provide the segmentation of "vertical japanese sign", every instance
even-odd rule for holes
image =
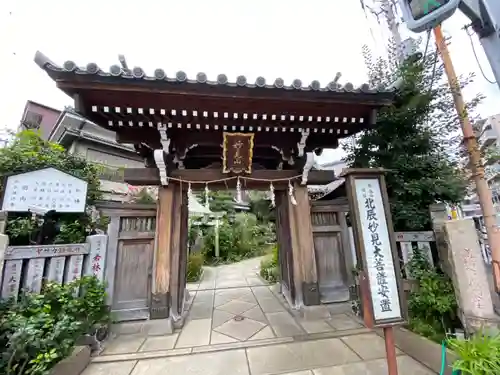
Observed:
[[[104,280],[105,263],[105,259],[107,244],[107,235],[92,235],[87,237],[87,241],[90,245],[90,249],[89,256],[84,267],[84,275],[91,275],[97,277],[100,281]]]
[[[404,316],[401,304],[396,266],[394,260],[391,240],[380,182],[379,178],[365,178],[357,177],[352,179],[353,197],[358,211],[356,215],[358,219],[356,225],[360,244],[363,251],[361,255],[363,260],[368,282],[372,307],[374,324],[380,326],[386,324],[391,324],[404,321]]]
[[[4,265],[4,275],[1,298],[18,297],[21,276],[22,266],[23,260],[7,260]]]
[[[235,174],[245,173],[250,174],[252,171],[252,165],[254,141],[254,133],[233,133],[223,132],[223,173],[237,173]]]

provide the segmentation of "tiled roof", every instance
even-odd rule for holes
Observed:
[[[268,82],[264,77],[260,76],[256,79],[254,83],[249,82],[245,76],[241,75],[237,77],[235,82],[229,82],[227,75],[223,74],[219,74],[215,80],[210,80],[204,72],[197,73],[195,78],[188,77],[186,73],[182,71],[178,71],[173,77],[168,77],[163,69],[159,68],[154,70],[153,75],[147,75],[145,71],[139,67],[135,67],[132,69],[124,69],[119,65],[112,65],[108,71],[103,71],[96,63],[90,62],[84,67],[79,67],[75,62],[68,60],[61,66],[57,65],[40,52],[36,52],[34,59],[37,65],[47,72],[52,78],[69,73],[80,75],[107,77],[113,77],[131,80],[136,80],[151,81],[173,83],[195,83],[200,84],[230,86],[235,87],[280,89],[285,90],[318,91],[345,93],[362,93],[367,94],[390,93],[395,90],[382,87],[372,87],[367,82],[356,88],[352,83],[340,84],[338,82],[342,73],[337,73],[334,80],[323,87],[318,80],[314,80],[309,84],[305,84],[299,79],[294,79],[291,85],[285,85],[284,80],[280,78],[275,79],[273,83]]]

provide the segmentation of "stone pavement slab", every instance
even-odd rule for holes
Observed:
[[[268,322],[265,316],[260,307],[261,306],[256,306],[240,315],[244,317],[248,318],[267,324]]]
[[[350,349],[339,339],[322,340],[284,344],[266,347],[251,348],[247,349],[247,353],[250,370],[252,375],[267,375],[306,370],[315,368],[346,364],[360,361],[359,356]]]
[[[154,323],[166,332],[164,323],[153,321],[124,325],[122,334],[108,344],[102,356],[95,358],[82,375],[156,375],[160,374],[191,375],[386,375],[385,346],[382,338],[365,328],[350,312],[346,304],[320,306],[297,312],[286,309],[284,300],[275,286],[266,285],[256,274],[260,260],[256,259],[225,266],[206,268],[201,282],[190,286],[189,311],[182,332],[168,335],[152,336],[158,329],[153,330],[142,327]],[[433,373],[397,349],[400,375],[429,375]]]
[[[387,375],[387,367],[386,358],[375,360],[355,363],[338,366],[316,369],[311,372],[315,375]],[[432,371],[423,366],[408,356],[400,356],[397,358],[398,364],[398,370],[401,375],[435,375]]]
[[[337,315],[332,315],[330,319],[326,320],[335,330],[347,330],[351,329],[362,328],[362,326],[359,322],[355,321],[353,317],[351,317],[346,314],[335,314]]]
[[[333,329],[325,320],[315,320],[313,321],[299,321],[300,324],[305,331],[310,334],[315,333],[330,332],[334,331],[334,327]]]
[[[270,327],[268,326],[266,326],[255,334],[248,340],[261,340],[274,338],[276,337],[274,333]]]
[[[383,338],[379,336],[375,333],[369,333],[365,334],[355,335],[343,337],[341,339],[346,345],[360,356],[364,360],[370,360],[382,358],[385,358],[386,355],[385,350],[385,343]],[[402,354],[400,350],[396,348],[396,355]]]
[[[290,337],[304,334],[304,332],[297,323],[291,315],[287,312],[277,312],[273,313],[265,314],[273,330],[278,337]]]
[[[138,361],[129,361],[127,362],[101,363],[92,363],[85,369],[81,375],[129,375]]]
[[[211,319],[200,319],[196,320],[187,320],[179,336],[176,346],[176,348],[182,348],[193,347],[197,346],[208,345],[210,341],[211,325]]]
[[[139,361],[130,375],[164,375],[168,374],[177,375],[249,375],[246,356],[244,349],[221,352],[207,353],[184,356]],[[85,374],[89,375],[95,374]]]
[[[218,332],[237,339],[241,341],[244,341],[248,339],[265,327],[266,325],[260,322],[250,319],[246,319],[239,321],[232,319],[225,323],[215,329]]]
[[[212,322],[212,327],[215,328],[234,318],[236,315],[225,311],[219,310],[215,310],[213,311]]]
[[[214,330],[211,334],[210,344],[212,345],[219,344],[234,343],[238,342],[238,340],[234,338],[228,336],[224,334],[218,332]]]
[[[147,338],[140,348],[139,351],[143,352],[147,351],[164,350],[168,350],[173,349],[179,334],[172,334],[174,335],[162,336],[156,336]]]
[[[138,351],[141,346],[142,346],[146,339],[143,335],[122,335],[124,336],[119,336],[107,344],[103,352],[104,355],[112,354],[116,354],[133,353]]]

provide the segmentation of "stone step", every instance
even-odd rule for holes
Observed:
[[[372,332],[372,330],[365,328],[354,329],[312,334],[306,334],[293,337],[288,337],[268,339],[222,344],[208,345],[189,348],[184,348],[165,350],[155,350],[138,352],[132,353],[101,355],[92,359],[92,363],[104,363],[139,360],[161,358],[175,356],[189,355],[199,353],[217,352],[265,346],[273,346],[286,343],[308,341],[351,336]]]

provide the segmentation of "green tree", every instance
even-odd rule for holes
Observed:
[[[234,196],[231,191],[223,190],[218,191],[209,191],[209,207],[212,212],[224,212],[228,215],[232,215],[235,211],[234,206]],[[197,198],[200,203],[205,204],[206,200],[205,194],[204,192],[197,195]]]
[[[434,53],[430,53],[417,62],[407,62],[395,70],[394,58],[386,60],[380,58],[374,60],[369,49],[365,46],[363,53],[369,72],[370,83],[376,87],[387,86],[398,79],[402,80],[403,84],[399,90],[393,105],[379,112],[377,126],[362,133],[354,144],[347,144],[343,146],[347,154],[345,160],[350,167],[381,167],[389,170],[386,176],[387,186],[395,229],[399,231],[410,230],[424,230],[430,227],[429,205],[438,202],[456,203],[461,201],[465,194],[466,183],[464,173],[458,167],[456,157],[459,145],[457,134],[460,125],[459,118],[455,111],[450,89],[444,77],[444,70]],[[483,97],[478,95],[467,104],[469,114]],[[466,86],[473,79],[471,75],[467,77],[460,77],[460,87]]]
[[[53,167],[87,181],[88,185],[87,198],[87,208],[91,207],[93,203],[101,197],[98,167],[83,159],[67,153],[62,146],[41,139],[38,133],[29,129],[16,134],[11,143],[5,147],[0,149],[0,176],[11,174],[28,172],[48,167]],[[86,235],[98,228],[102,228],[106,223],[98,218],[89,208],[85,213],[77,214],[59,214],[55,217],[60,227],[60,233],[56,238],[56,242],[65,243],[83,242]],[[8,220],[6,231],[10,238],[11,243],[17,245],[27,245],[33,240],[32,234],[41,224],[36,220],[32,220],[31,215],[27,213],[11,214]]]
[[[262,191],[249,191],[250,207],[250,212],[254,214],[260,222],[265,223],[269,222],[274,220],[274,212],[271,206],[270,200],[267,197],[266,192]]]

